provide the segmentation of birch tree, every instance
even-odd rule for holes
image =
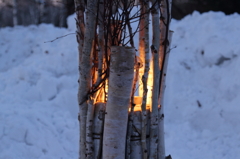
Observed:
[[[151,49],[153,62],[153,81],[152,100],[151,110],[150,139],[150,159],[157,159],[157,155],[158,137],[158,102],[159,84],[160,73],[159,64],[159,55],[160,35],[160,25],[159,20],[160,22],[159,12],[159,8],[156,0],[152,0],[152,9],[151,13],[152,17],[152,29],[153,33]]]
[[[142,68],[140,68],[140,76],[142,84],[139,88],[139,93],[142,97],[141,112],[142,112],[141,117],[142,117],[141,126],[141,135],[142,153],[142,157],[143,159],[147,159],[148,152],[147,145],[147,138],[146,140],[147,132],[147,113],[146,109],[147,103],[147,94],[148,90],[147,87],[148,75],[150,67],[150,63],[149,46],[149,12],[147,12],[149,9],[149,1],[140,0],[141,13],[142,17],[140,18],[140,22],[139,41],[139,53],[140,57],[144,64]]]
[[[165,154],[164,127],[164,101],[163,103],[164,98],[165,82],[168,61],[170,49],[170,45],[172,37],[173,32],[169,30],[171,18],[171,10],[172,0],[162,0],[161,6],[160,9],[161,13],[159,14],[161,15],[160,22],[160,28],[161,32],[160,37],[160,41],[159,60],[160,76],[159,81],[160,86],[159,84],[160,91],[159,89],[158,106],[158,116],[159,120],[158,131],[158,142],[159,140],[158,149],[158,159],[165,159]]]
[[[14,26],[18,25],[17,12],[17,0],[13,0],[13,26]]]
[[[169,31],[170,19],[171,17],[170,12],[171,0],[141,0],[137,1],[133,0],[75,0],[77,34],[77,38],[79,55],[79,88],[78,92],[79,112],[80,139],[79,146],[79,159],[149,159],[165,159],[164,133],[163,116],[163,102],[165,83],[165,77],[170,48],[169,49],[172,32]],[[149,37],[149,29],[150,25],[153,33],[153,37]],[[137,41],[135,36],[139,36]],[[135,46],[139,42],[139,47]],[[152,19],[150,22],[150,14]]]

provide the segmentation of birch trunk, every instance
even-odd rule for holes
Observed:
[[[133,131],[131,135],[132,135],[131,138],[131,153],[130,158],[133,159],[141,159],[142,157],[141,139],[141,111],[134,111],[133,116]]]
[[[17,12],[17,0],[13,0],[13,26],[14,26],[18,25]]]
[[[91,83],[91,76],[92,60],[91,62],[94,41],[95,35],[95,25],[96,17],[95,13],[96,13],[97,0],[89,0],[87,4],[86,19],[86,29],[80,29],[80,32],[78,32],[78,36],[80,36],[79,40],[79,45],[82,45],[81,38],[81,37],[84,33],[84,41],[83,46],[78,46],[83,50],[79,50],[80,55],[78,56],[80,57],[79,62],[80,75],[79,80],[79,90],[78,94],[79,108],[80,130],[80,151],[79,158],[81,159],[85,159],[86,157],[86,129],[87,109],[88,105],[87,104],[87,95],[90,89]],[[80,17],[77,17],[80,23],[78,24],[77,24],[79,28],[83,27],[84,24],[81,23],[84,19],[83,18],[84,15],[82,11],[85,8],[82,8],[84,3],[82,0],[78,1],[79,0],[75,0],[75,4],[77,4],[76,9],[78,11],[80,11]]]
[[[81,58],[84,40],[85,25],[84,18],[84,13],[85,7],[84,0],[75,0],[75,4],[76,20],[76,25],[77,31],[76,29],[77,36],[76,34],[78,45],[79,59],[79,63],[81,60],[80,60]]]
[[[158,153],[158,159],[165,159],[165,148],[164,131],[164,93],[166,85],[165,80],[166,80],[167,70],[168,61],[170,52],[170,47],[173,31],[169,31],[168,37],[169,45],[167,49],[167,51],[165,57],[165,62],[163,68],[163,72],[162,70],[163,75],[161,81],[160,95],[159,99],[160,107],[158,111],[159,121],[159,132],[158,137],[159,135]]]
[[[104,2],[105,1],[101,0],[99,2],[99,12],[98,19],[99,27],[98,42],[99,46],[98,59],[98,76],[96,84],[97,86],[100,82],[100,81],[102,78],[103,61],[104,47],[104,25],[103,21],[104,9]]]
[[[157,159],[157,154],[158,148],[157,150],[158,144],[158,107],[159,87],[159,80],[160,76],[159,63],[159,56],[160,36],[160,32],[159,27],[160,29],[160,23],[159,10],[156,0],[152,0],[152,5],[154,5],[152,11],[151,10],[152,18],[152,27],[153,33],[151,51],[152,51],[153,63],[153,82],[152,99],[151,116],[150,135],[150,154],[149,158],[152,159]]]
[[[39,11],[39,23],[45,22],[44,21],[45,7],[45,0],[43,0],[40,2]]]
[[[82,74],[80,71],[81,67],[85,67],[83,66],[81,66],[82,55],[84,39],[84,34],[85,30],[84,23],[84,12],[85,8],[84,1],[82,0],[75,0],[75,4],[76,20],[76,29],[77,27],[76,34],[77,34],[76,36],[78,44],[79,60],[79,73],[80,75]],[[83,89],[83,85],[80,86],[81,82],[79,81],[83,80],[84,83],[87,83],[87,81],[82,79],[81,80],[81,76],[79,78],[78,98],[79,108],[79,115],[78,115],[80,131],[79,152],[79,159],[84,159],[85,157],[85,144],[84,146],[85,140],[85,129],[84,125],[86,117],[84,117],[84,115],[87,111],[87,104],[85,101],[83,104],[79,104],[82,102],[83,98],[83,92],[80,92],[89,89],[90,85],[90,83],[88,88]],[[88,61],[90,60],[89,58]]]
[[[128,118],[128,111],[129,107],[132,88],[134,69],[135,48],[117,46],[113,46],[111,49],[110,72],[109,80],[108,95],[109,93],[106,109],[105,121],[104,125],[103,146],[103,154],[102,159],[121,159],[125,158],[126,137]]]
[[[147,99],[147,94],[148,90],[147,85],[148,77],[150,66],[149,47],[149,14],[145,12],[148,11],[149,7],[149,0],[145,1],[144,0],[140,0],[141,9],[141,13],[143,17],[140,20],[140,24],[139,43],[139,50],[140,58],[143,62],[144,64],[143,66],[145,67],[140,68],[139,73],[139,77],[140,75],[142,82],[142,86],[140,83],[139,90],[139,94],[142,95],[143,99],[142,100],[142,107],[141,105],[142,113],[141,131],[142,159],[147,159],[148,152],[147,145],[146,137],[147,123],[147,115],[146,111]]]
[[[94,159],[93,156],[94,158],[93,139],[93,123],[94,107],[93,100],[91,99],[89,99],[88,102],[87,118],[86,125],[86,159]]]
[[[134,111],[136,104],[136,102],[139,104],[139,99],[136,97],[134,95],[136,89],[136,85],[138,80],[139,72],[139,68],[140,64],[138,62],[136,57],[135,59],[135,73],[133,83],[131,97],[130,111],[129,115],[128,124],[127,132],[126,143],[127,141],[126,147],[127,151],[126,155],[126,159],[130,159],[131,157],[131,139],[133,127],[133,123]],[[134,101],[137,100],[138,100],[138,101]],[[141,130],[140,128],[139,130]]]
[[[164,57],[166,53],[167,46],[169,45],[168,37],[168,33],[171,19],[171,8],[172,0],[162,0],[161,5],[161,9],[160,7],[161,12],[160,31],[161,29],[160,40],[160,57],[159,64],[160,70],[162,70]]]
[[[65,27],[67,25],[66,23],[67,15],[68,17],[67,8],[65,6],[66,3],[67,5],[67,0],[62,0],[60,1],[58,0],[59,6],[59,12],[60,16],[59,19],[59,27]]]
[[[139,97],[135,96],[134,99],[134,105],[135,103],[134,111],[132,115],[132,124],[131,141],[131,146],[130,155],[130,159],[141,159],[142,157],[142,152],[141,135],[141,128],[142,130],[141,121],[142,121],[141,118],[142,115],[141,110],[142,97]]]
[[[94,126],[93,130],[94,146],[94,159],[101,159],[102,151],[102,146],[103,130],[104,119],[105,115],[106,105],[105,103],[96,103],[94,113]]]
[[[158,114],[159,118],[159,122],[158,131],[159,131],[158,135],[159,139],[158,152],[158,159],[165,159],[165,149],[164,130],[164,112],[163,101],[163,97],[165,86],[165,79],[167,67],[167,64],[169,55],[168,50],[169,52],[169,45],[171,40],[172,34],[172,32],[169,32],[169,29],[171,17],[171,5],[172,1],[170,0],[163,0],[161,3],[161,15],[160,28],[161,32],[160,37],[160,50],[159,52],[160,56],[160,60],[159,65],[161,73],[159,82],[160,84],[160,92],[158,101],[159,105],[159,110]]]

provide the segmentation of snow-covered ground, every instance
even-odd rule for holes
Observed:
[[[165,98],[165,109],[166,153],[172,155],[173,159],[227,159],[240,157],[240,111],[240,44],[240,15],[236,14],[226,16],[220,12],[216,13],[212,12],[201,14],[195,12],[180,21],[172,20],[171,28],[174,32],[167,77],[167,86]],[[78,155],[78,123],[77,119],[78,107],[77,100],[78,56],[75,35],[70,35],[53,42],[43,43],[59,36],[75,32],[73,15],[69,20],[69,29],[56,28],[51,25],[42,24],[38,26],[7,28],[0,29],[0,159],[76,159]]]

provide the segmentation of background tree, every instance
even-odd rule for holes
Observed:
[[[14,26],[14,21],[18,20],[18,25],[25,25],[45,23],[51,23],[56,26],[63,27],[67,27],[66,18],[75,12],[74,7],[74,0],[15,0],[0,0],[0,27],[10,26]],[[225,13],[225,14],[240,13],[240,7],[239,9],[240,1],[238,0],[228,0],[230,1],[221,0],[215,1],[217,0],[173,0],[172,5],[172,17],[179,20],[180,19],[196,10],[202,13],[210,11],[221,11]],[[17,19],[13,20],[14,15],[16,12],[14,11],[18,11]],[[15,7],[15,2],[19,6]]]
[[[17,25],[25,25],[23,26],[34,24],[39,25],[37,24],[44,23],[51,23],[55,25],[56,26],[63,27],[67,27],[66,19],[68,15],[74,13],[69,11],[72,8],[69,6],[74,5],[70,2],[72,1],[64,0],[0,0],[0,27],[11,26],[15,25],[17,21]]]

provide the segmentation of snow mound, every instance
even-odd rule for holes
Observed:
[[[0,94],[0,159],[36,159],[77,158],[78,150],[78,128],[77,115],[78,111],[77,96],[77,79],[78,75],[77,46],[75,36],[71,35],[52,42],[46,42],[54,39],[60,36],[71,33],[69,30],[56,28],[51,25],[41,24],[40,26],[36,26],[8,28],[4,28],[0,30]]]
[[[217,159],[234,158],[240,155],[239,149],[240,129],[237,124],[240,120],[238,103],[240,102],[240,85],[239,81],[240,77],[240,47],[239,43],[240,39],[238,35],[240,31],[240,15],[236,14],[226,16],[220,12],[212,12],[201,14],[194,12],[193,14],[186,17],[180,21],[173,20],[171,27],[174,32],[172,43],[173,48],[170,54],[170,58],[168,70],[166,96],[165,100],[166,128],[166,138],[167,152],[172,154],[174,159],[190,158],[199,159],[205,158],[208,159]]]

